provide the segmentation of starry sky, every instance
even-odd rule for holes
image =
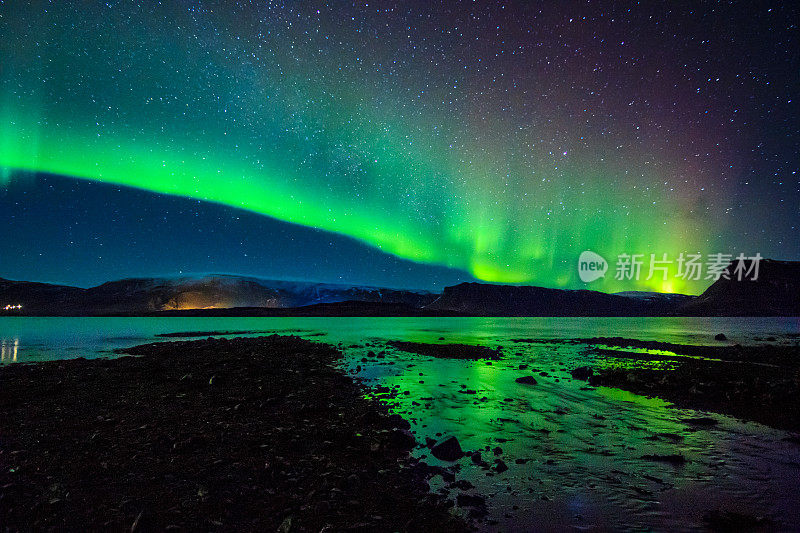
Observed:
[[[459,2],[88,2],[0,1],[0,212],[4,215],[0,277],[88,284],[129,276],[209,272],[433,289],[467,280],[606,290],[653,290],[698,293],[711,282],[678,279],[616,280],[611,275],[587,285],[578,280],[577,258],[584,249],[600,253],[612,263],[619,254],[741,253],[800,260],[800,126],[797,103],[800,70],[797,8],[793,3]]]

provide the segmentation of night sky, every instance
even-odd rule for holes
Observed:
[[[632,4],[619,2],[158,2],[0,2],[0,211],[3,217],[0,277],[91,284],[128,276],[223,272],[269,277],[432,288],[472,279],[583,289],[575,266],[583,250],[596,251],[613,263],[618,254],[737,253],[800,260],[799,8],[794,2]],[[588,288],[700,292],[710,281],[660,280],[618,281],[609,275]]]

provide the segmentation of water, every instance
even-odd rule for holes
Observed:
[[[517,318],[406,318],[252,317],[218,318],[173,317],[161,318],[146,317],[128,318],[85,317],[0,317],[0,342],[2,362],[27,362],[80,357],[113,356],[113,349],[160,340],[156,335],[165,333],[197,331],[249,331],[291,333],[336,343],[361,343],[367,338],[398,339],[422,342],[435,342],[442,335],[450,342],[492,345],[502,344],[514,338],[560,339],[612,336],[689,344],[714,344],[713,335],[724,331],[731,341],[745,345],[758,343],[760,339],[771,336],[788,343],[800,330],[800,318]]]
[[[785,440],[787,433],[712,413],[719,423],[711,428],[696,428],[682,419],[709,414],[670,407],[666,402],[613,389],[586,387],[586,383],[570,379],[569,370],[582,365],[636,364],[630,360],[598,355],[585,345],[559,343],[565,339],[612,336],[688,344],[724,344],[713,340],[715,333],[725,333],[730,343],[755,344],[766,343],[797,344],[800,324],[797,318],[744,319],[740,318],[37,318],[9,317],[0,319],[0,338],[3,362],[20,362],[77,357],[112,356],[113,349],[158,340],[158,333],[197,331],[255,331],[259,333],[290,333],[338,345],[346,355],[339,366],[373,386],[388,387],[393,393],[375,394],[410,421],[419,442],[455,435],[465,450],[479,450],[490,464],[500,458],[509,468],[501,473],[473,464],[468,457],[458,463],[457,478],[469,481],[475,489],[449,490],[451,498],[460,492],[486,495],[489,517],[499,530],[627,529],[702,530],[704,514],[715,509],[768,517],[785,529],[800,523],[800,446]],[[446,360],[406,353],[387,346],[389,340],[468,343],[503,348],[503,358],[494,362]],[[681,466],[644,459],[651,455],[682,454],[688,462]],[[521,375],[535,375],[538,385],[528,386],[514,382]],[[427,448],[414,451],[431,464],[448,465],[428,456]],[[447,487],[438,476],[432,480],[434,490]]]

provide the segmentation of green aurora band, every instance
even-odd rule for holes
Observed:
[[[221,203],[298,224],[344,234],[406,259],[463,269],[481,280],[582,288],[576,269],[577,256],[586,248],[602,254],[612,265],[618,253],[730,252],[713,246],[708,216],[698,214],[696,170],[664,139],[645,138],[622,126],[603,134],[563,111],[566,103],[531,96],[547,90],[550,82],[543,77],[540,86],[525,92],[525,114],[509,112],[522,104],[506,91],[482,91],[477,75],[447,82],[451,75],[408,60],[395,67],[404,35],[387,34],[376,40],[333,22],[328,32],[307,32],[277,23],[281,30],[265,31],[257,15],[231,11],[222,15],[167,8],[80,10],[60,1],[43,13],[33,7],[0,5],[0,171],[9,180],[21,171],[52,173]],[[709,281],[687,282],[670,275],[667,280],[615,281],[612,272],[589,289],[699,292]],[[622,144],[638,146],[638,150],[619,150]],[[339,44],[356,41],[360,49]]]

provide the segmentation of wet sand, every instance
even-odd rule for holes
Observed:
[[[415,531],[463,531],[468,525],[452,515],[443,499],[428,492],[429,468],[410,457],[409,450],[416,444],[405,421],[375,401],[365,398],[363,388],[331,366],[342,354],[329,346],[289,336],[159,343],[127,350],[140,357],[52,362],[0,367],[0,523],[4,530],[146,530],[332,531],[351,530]]]

